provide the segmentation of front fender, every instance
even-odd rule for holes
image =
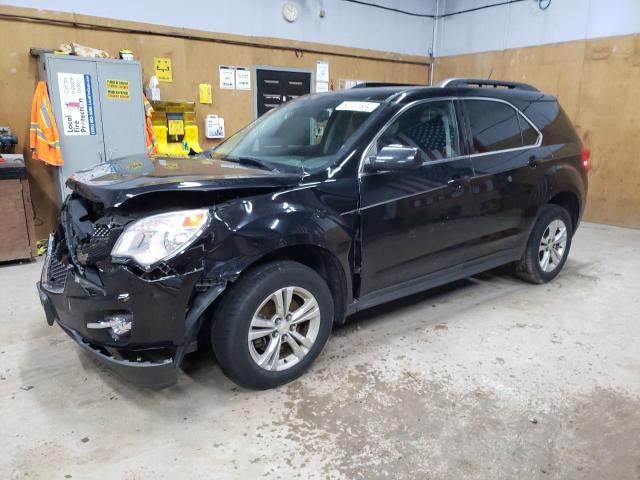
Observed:
[[[348,223],[339,215],[328,211],[315,202],[294,202],[290,199],[284,199],[274,202],[270,202],[263,199],[253,200],[246,199],[218,206],[214,214],[214,245],[207,253],[207,270],[205,275],[208,279],[220,281],[232,280],[243,271],[261,258],[277,250],[287,247],[307,245],[321,248],[334,255],[338,260],[343,270],[350,291],[351,270],[349,261],[353,236],[353,226]]]

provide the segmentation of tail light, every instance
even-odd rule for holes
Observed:
[[[589,171],[590,167],[590,154],[591,154],[590,150],[584,147],[582,147],[581,153],[582,165],[585,171]]]

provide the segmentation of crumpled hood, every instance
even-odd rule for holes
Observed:
[[[197,157],[188,158],[152,157],[145,155],[136,155],[122,158],[112,162],[97,165],[92,168],[76,172],[67,181],[67,186],[75,192],[90,200],[102,203],[105,208],[117,207],[127,200],[146,193],[165,191],[205,191],[241,188],[281,188],[298,185],[303,173],[277,172],[222,160]]]

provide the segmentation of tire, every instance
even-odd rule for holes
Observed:
[[[211,341],[216,358],[226,375],[237,384],[252,389],[269,389],[296,379],[309,367],[321,352],[329,337],[333,325],[334,309],[332,295],[325,281],[311,268],[293,261],[276,261],[260,265],[242,275],[228,290],[215,310],[211,331]],[[288,317],[279,303],[284,306],[288,296],[291,300]],[[309,316],[309,320],[297,324],[296,311],[299,319]],[[278,359],[271,353],[278,349]],[[253,340],[248,339],[251,331],[252,336]]]
[[[529,237],[524,254],[520,260],[515,263],[515,274],[521,279],[534,284],[544,284],[555,278],[563,268],[569,253],[573,233],[572,222],[568,211],[557,205],[549,204],[544,206]],[[561,251],[561,255],[557,255],[560,251],[558,247],[552,247],[546,248],[542,242],[547,240],[550,228],[557,232],[555,238],[559,238],[560,230],[554,230],[560,226],[565,228],[566,241]],[[548,263],[544,269],[544,258],[548,258]],[[560,243],[551,242],[556,245]]]

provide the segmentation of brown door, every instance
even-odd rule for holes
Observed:
[[[273,70],[258,68],[256,72],[257,98],[257,116],[260,116],[285,102],[311,92],[311,73],[307,72],[288,71],[280,70]]]

